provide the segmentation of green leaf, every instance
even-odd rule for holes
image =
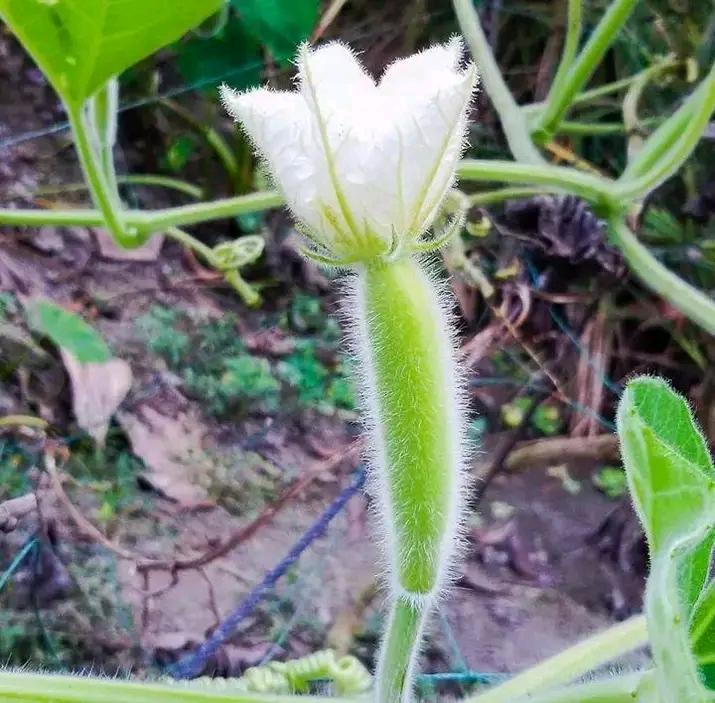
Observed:
[[[237,10],[248,32],[259,42],[267,47],[278,62],[284,64],[288,63],[294,58],[298,45],[309,38],[318,20],[319,12],[319,0],[231,0]]]
[[[191,85],[206,87],[213,95],[217,95],[217,85],[225,80],[234,89],[243,90],[259,84],[264,63],[260,53],[260,45],[236,17],[232,17],[220,31],[208,38],[194,36],[177,46],[177,63],[183,78]]]
[[[636,508],[648,538],[651,560],[651,570],[646,591],[645,608],[656,673],[663,700],[702,703],[710,700],[715,678],[715,646],[713,620],[715,600],[708,580],[715,537],[715,469],[705,441],[684,398],[673,392],[663,380],[643,376],[630,382],[619,405],[617,424],[628,481]]]
[[[630,382],[619,407],[618,427],[631,493],[648,538],[651,554],[658,552],[666,543],[674,541],[691,531],[706,512],[712,511],[714,505],[715,471],[706,443],[694,420],[687,402],[680,396],[674,393],[663,379],[642,377]]]
[[[46,301],[39,301],[30,311],[29,316],[33,327],[53,341],[57,346],[72,354],[81,363],[99,363],[107,361],[111,358],[110,350],[101,335],[77,315],[61,307]]]
[[[693,646],[693,652],[698,659],[701,670],[704,674],[710,688],[715,690],[715,653],[713,645],[715,638],[715,583],[711,582],[704,590],[696,605],[691,622],[691,639]]]
[[[174,41],[219,8],[223,0],[0,0],[0,16],[9,26],[32,56],[58,93],[69,106],[77,107],[110,79],[160,48]]]

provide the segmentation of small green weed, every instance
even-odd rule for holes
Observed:
[[[532,429],[542,435],[549,436],[556,435],[561,429],[563,420],[558,406],[550,403],[542,403],[534,410],[529,423]],[[501,418],[504,425],[508,428],[516,428],[523,422],[534,401],[530,396],[520,396],[502,406],[501,411]]]
[[[218,416],[226,415],[235,411],[248,412],[272,412],[277,408],[280,385],[272,374],[269,362],[265,359],[245,353],[223,359],[222,368],[215,371],[187,367],[181,371],[190,394],[204,401],[209,412]]]
[[[180,317],[178,311],[160,306],[153,306],[148,314],[141,317],[137,320],[137,326],[150,351],[165,359],[170,368],[181,364],[187,353],[190,342],[188,335],[177,328]]]
[[[22,495],[30,490],[30,483],[27,472],[34,466],[34,458],[30,452],[12,439],[0,438],[0,499],[5,500]]]
[[[12,582],[8,583],[0,611],[0,656],[6,666],[25,666],[30,660],[39,668],[50,671],[67,671],[96,666],[100,654],[103,667],[119,669],[127,664],[123,651],[111,642],[124,643],[131,640],[134,627],[131,612],[120,596],[115,562],[107,555],[95,553],[93,548],[81,548],[67,568],[72,585],[58,607],[47,607],[48,603],[34,602],[34,598],[23,591],[24,586],[16,588]],[[26,569],[41,558],[40,550],[50,548],[39,542],[21,568]],[[98,650],[96,633],[101,633],[102,641],[108,643],[107,650]]]
[[[149,350],[163,358],[169,368],[181,377],[189,394],[200,400],[208,412],[218,417],[252,413],[273,413],[285,406],[329,412],[354,409],[355,402],[349,375],[348,361],[337,353],[340,332],[336,322],[325,314],[319,299],[299,292],[293,300],[289,309],[276,320],[265,321],[272,326],[278,325],[294,336],[294,351],[284,358],[274,361],[250,353],[239,335],[236,315],[226,313],[221,319],[195,322],[188,314],[155,305],[149,313],[138,320],[137,326]]]
[[[142,462],[132,454],[124,442],[120,433],[110,432],[106,445],[103,450],[99,450],[86,438],[71,446],[71,454],[66,470],[74,479],[93,490],[100,502],[96,517],[105,527],[126,511],[137,505],[140,499],[136,478],[143,468]]]
[[[626,493],[628,488],[626,475],[624,471],[621,467],[611,466],[602,466],[593,476],[592,483],[608,497],[615,500],[623,497]]]

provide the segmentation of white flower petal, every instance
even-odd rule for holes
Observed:
[[[323,163],[324,159],[312,117],[301,94],[260,89],[239,93],[223,85],[220,94],[226,109],[243,127],[258,151],[266,160],[269,170],[286,199],[289,206],[296,216],[318,236],[325,237],[331,233],[320,212],[319,203],[330,189]]]
[[[468,112],[470,100],[476,83],[476,69],[472,66],[460,85],[455,86],[452,93],[441,94],[436,100],[443,106],[442,114],[447,118],[447,129],[445,133],[444,150],[438,160],[438,165],[417,216],[419,223],[418,229],[420,234],[430,227],[448,190],[453,186],[456,178],[456,168],[466,146],[466,135],[468,124]],[[446,105],[455,112],[450,114],[444,106]]]
[[[298,64],[298,74],[301,90],[308,104],[312,105],[317,96],[319,108],[325,119],[330,120],[335,112],[341,117],[350,112],[352,107],[359,105],[362,99],[376,94],[376,85],[371,76],[367,73],[350,48],[339,42],[331,42],[313,51],[306,43],[300,50]]]
[[[380,117],[384,109],[384,101],[378,93],[376,85],[349,48],[339,43],[331,43],[314,51],[304,45],[299,58],[299,76],[301,92],[312,114],[323,148],[325,169],[331,178],[332,194],[324,200],[330,203],[332,217],[349,249],[360,245],[384,250],[389,248],[392,238],[393,218],[389,199],[375,191],[375,184],[384,181],[384,159],[381,154],[379,134],[385,131],[386,123]],[[381,211],[381,205],[387,205],[387,213]]]
[[[455,37],[447,43],[435,46],[406,58],[393,62],[385,71],[379,82],[379,92],[393,100],[405,100],[411,103],[418,101],[426,95],[433,94],[458,82],[462,73],[457,69],[463,53],[463,45],[461,39]]]
[[[391,65],[377,86],[348,47],[334,42],[315,50],[304,44],[298,57],[298,93],[277,93],[261,89],[238,95],[224,88],[223,95],[227,108],[241,122],[268,164],[292,211],[333,254],[340,258],[369,258],[387,252],[395,235],[403,246],[421,235],[431,224],[447,189],[451,187],[466,128],[466,111],[476,78],[473,65],[460,71],[461,41],[455,40]]]
[[[400,112],[394,117],[404,153],[396,176],[407,216],[403,224],[403,235],[415,238],[422,234],[432,223],[445,194],[452,184],[457,163],[461,155],[466,129],[467,110],[476,80],[476,71],[472,64],[464,72],[457,69],[462,47],[458,39],[448,44],[436,47],[394,64],[385,72],[378,89]]]

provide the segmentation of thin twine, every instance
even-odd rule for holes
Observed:
[[[362,489],[366,479],[365,467],[360,467],[350,485],[346,487],[292,547],[286,555],[273,569],[266,573],[262,581],[253,589],[239,606],[219,625],[211,636],[195,651],[169,668],[169,674],[176,679],[189,679],[198,676],[204,668],[207,661],[234,633],[238,625],[254,610],[276,583],[295,563],[306,549],[318,538],[322,536],[330,523],[343,509],[352,497]]]

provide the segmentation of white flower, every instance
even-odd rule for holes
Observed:
[[[432,225],[445,195],[454,182],[456,165],[461,155],[467,123],[467,111],[476,80],[476,70],[472,64],[461,70],[462,41],[456,39],[391,64],[376,85],[347,46],[334,41],[314,51],[304,44],[298,55],[298,91],[278,92],[264,88],[238,93],[223,85],[221,94],[226,108],[244,128],[263,157],[293,213],[316,248],[314,252],[344,263],[409,252]]]

